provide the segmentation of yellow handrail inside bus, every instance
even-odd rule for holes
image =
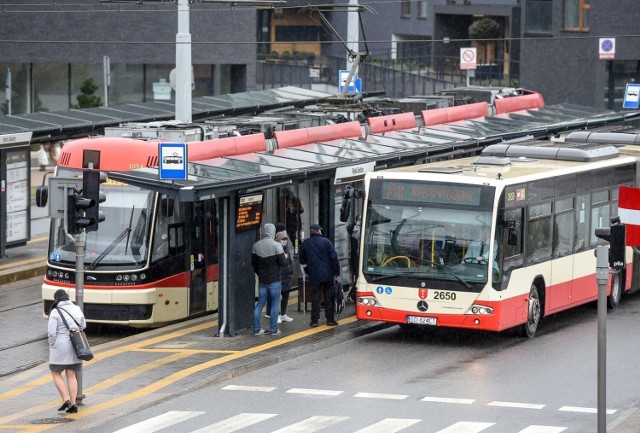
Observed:
[[[411,267],[411,262],[409,257],[405,256],[393,256],[383,260],[381,266],[384,267],[391,261],[403,259],[407,261],[407,266],[408,268]]]

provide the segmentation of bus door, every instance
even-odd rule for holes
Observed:
[[[189,255],[190,275],[189,298],[189,315],[192,315],[204,312],[206,307],[206,244],[207,246],[206,233],[207,219],[210,217],[206,211],[205,202],[199,201],[191,204],[191,211],[189,228]]]

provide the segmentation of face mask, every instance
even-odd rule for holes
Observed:
[[[287,246],[287,241],[280,241],[281,245],[283,246]]]

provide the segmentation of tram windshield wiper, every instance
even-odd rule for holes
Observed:
[[[127,237],[132,230],[128,227],[115,238],[113,242],[106,247],[102,252],[90,265],[85,268],[88,270],[94,270],[101,261],[126,237]]]

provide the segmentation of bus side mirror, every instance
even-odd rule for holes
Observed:
[[[172,217],[174,212],[174,199],[167,197],[163,197],[160,204],[162,217]]]
[[[513,246],[517,245],[518,241],[518,237],[519,227],[517,223],[513,220],[508,220],[507,223],[508,234],[507,243],[508,245]]]

